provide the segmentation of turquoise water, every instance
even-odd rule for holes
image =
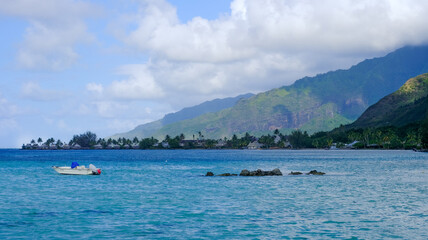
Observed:
[[[428,239],[428,154],[405,151],[216,151],[207,150],[171,151],[114,150],[86,151],[38,151],[0,150],[0,239],[16,238],[37,239],[111,238],[118,239],[331,239],[383,239],[387,238]],[[314,169],[325,172],[325,176],[238,177],[202,177],[208,170],[218,174],[227,172],[238,173],[245,168],[250,170],[279,168],[284,174],[293,171],[307,172]],[[101,176],[63,176],[50,169],[52,165],[70,165],[73,160],[83,165],[93,164],[103,170]]]

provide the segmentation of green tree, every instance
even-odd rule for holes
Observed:
[[[82,147],[91,147],[95,145],[97,141],[97,137],[96,134],[89,131],[88,132],[78,135],[74,135],[72,140],[73,142],[78,144]]]
[[[333,143],[333,139],[332,138],[328,138],[327,141],[327,147],[330,148],[331,148],[331,147]]]
[[[312,142],[306,131],[304,132],[303,132],[300,130],[294,130],[289,137],[289,140],[293,148],[303,148],[312,147]]]
[[[56,143],[56,145],[58,148],[63,146],[63,145],[62,141],[58,139]]]
[[[55,142],[54,138],[51,138],[47,139],[48,140],[44,143],[48,146],[49,146],[53,143]]]
[[[179,137],[181,142],[182,141],[185,139],[185,136],[182,132]]]
[[[274,141],[275,137],[270,135],[269,133],[267,136],[261,136],[259,140],[260,143],[264,144],[266,148],[269,148],[273,146],[274,145]]]
[[[421,125],[420,131],[421,137],[421,145],[423,149],[428,149],[428,117]]]
[[[140,141],[139,146],[140,149],[149,149],[154,147],[154,145],[158,143],[158,140],[153,138],[153,137],[149,138],[145,138]]]
[[[217,142],[218,141],[211,139],[209,139],[205,141],[205,147],[209,149],[214,148],[214,147]]]
[[[180,138],[181,137],[177,136],[173,138],[171,138],[167,141],[169,145],[169,147],[175,149],[180,148]]]
[[[239,141],[235,133],[232,137],[232,138],[229,142],[230,147],[235,149],[239,147]]]
[[[171,139],[172,138],[168,135],[166,135],[164,139],[165,142],[169,142]]]
[[[362,137],[365,145],[366,147],[370,145],[371,143],[373,133],[373,129],[369,128],[365,128],[367,129],[364,129]]]

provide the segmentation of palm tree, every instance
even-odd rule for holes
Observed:
[[[179,137],[180,141],[183,141],[185,138],[185,136],[182,132]]]
[[[328,148],[331,148],[333,141],[333,139],[332,138],[328,138],[327,140],[327,144]]]

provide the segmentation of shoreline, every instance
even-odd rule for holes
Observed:
[[[102,151],[127,150],[131,151],[136,150],[163,150],[167,151],[176,150],[205,150],[209,151],[218,150],[226,150],[249,151],[303,151],[308,150],[331,151],[394,151],[399,150],[403,151],[424,152],[428,152],[428,149],[402,149],[404,148],[396,149],[390,149],[376,148],[378,149],[371,148],[349,149],[332,149],[312,148],[290,149],[282,149],[278,148],[272,149],[246,149],[224,148],[173,148],[165,149],[167,148],[160,149],[162,148],[134,149],[130,148],[110,149],[107,148],[103,149],[86,148],[76,149],[33,149],[11,148],[0,148],[0,150],[13,150],[36,151],[89,151],[93,150],[94,151]]]

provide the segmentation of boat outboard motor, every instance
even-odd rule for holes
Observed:
[[[90,163],[89,168],[92,172],[94,175],[98,175],[101,174],[101,170],[96,168],[92,163],[91,165]]]

